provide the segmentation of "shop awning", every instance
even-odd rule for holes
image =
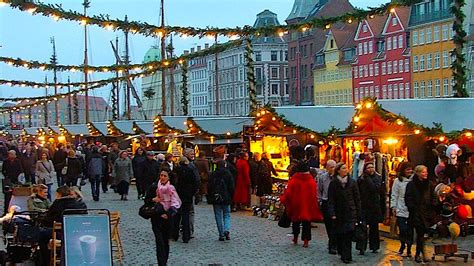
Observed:
[[[22,134],[22,130],[7,130],[8,134],[12,135],[13,136],[17,136]]]
[[[223,135],[229,132],[232,134],[242,132],[244,125],[253,125],[253,118],[249,117],[215,117],[207,118],[203,117],[192,118],[192,120],[202,129],[208,133],[214,135]]]
[[[437,99],[414,99],[380,100],[376,101],[381,105],[382,108],[395,114],[399,114],[406,117],[411,121],[429,128],[435,127],[433,123],[441,123],[444,132],[450,132],[465,129],[474,129],[474,98],[445,98]]]
[[[34,136],[38,135],[38,130],[43,129],[39,127],[31,127],[29,128],[25,128],[23,129],[26,134],[26,135],[30,135]]]
[[[108,136],[107,123],[108,122],[91,122],[92,125],[98,130],[100,134],[104,136]]]
[[[73,124],[71,125],[63,125],[63,127],[69,134],[73,135],[86,136],[90,136],[88,128],[86,124]]]
[[[49,128],[56,134],[60,134],[61,132],[59,126],[50,126]]]
[[[188,128],[187,127],[187,121],[188,117],[184,116],[162,116],[161,118],[166,125],[171,128],[173,128],[182,132],[186,132]]]
[[[132,135],[136,134],[134,130],[133,129],[134,126],[133,123],[135,121],[131,120],[118,120],[116,121],[112,121],[112,124],[123,134],[128,135]]]
[[[283,107],[276,107],[275,109],[278,114],[283,116],[288,120],[294,124],[319,133],[328,132],[333,127],[340,130],[346,129],[350,122],[354,113],[354,106],[285,106]]]
[[[153,132],[154,126],[154,122],[152,121],[139,121],[135,122],[135,124],[139,129],[147,134],[152,134]]]
[[[204,139],[195,139],[188,141],[194,145],[217,145],[234,144],[238,144],[243,143],[243,140],[240,138],[235,138],[233,139],[217,139],[211,142],[210,140]]]

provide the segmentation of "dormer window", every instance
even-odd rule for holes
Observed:
[[[364,29],[362,29],[365,34],[368,30],[368,28],[366,24],[364,24],[362,28]]]
[[[316,55],[316,63],[317,65],[321,65],[325,64],[325,61],[324,54],[319,54],[321,55]]]
[[[397,18],[393,17],[395,18],[392,18],[392,25],[395,26],[399,23],[398,22]]]

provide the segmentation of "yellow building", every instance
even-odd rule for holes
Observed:
[[[356,28],[353,24],[349,24],[335,27],[327,31],[325,44],[322,50],[316,54],[315,66],[313,66],[315,105],[331,105],[352,104],[352,70],[351,66],[355,53],[355,49],[353,40]]]
[[[413,94],[414,98],[445,97],[451,97],[453,94],[453,74],[450,68],[452,61],[451,52],[455,47],[452,40],[454,33],[452,29],[454,19],[449,10],[452,0],[430,0],[412,6],[410,18],[411,53],[412,81]]]

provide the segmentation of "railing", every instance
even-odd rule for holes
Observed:
[[[453,15],[449,10],[445,9],[444,10],[436,11],[423,14],[420,14],[412,15],[410,21],[410,26],[418,25],[419,24],[431,22],[443,19],[453,18]]]

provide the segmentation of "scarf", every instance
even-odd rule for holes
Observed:
[[[348,182],[348,176],[346,175],[345,177],[341,177],[338,175],[337,174],[337,178],[341,183],[342,187],[344,188]]]

